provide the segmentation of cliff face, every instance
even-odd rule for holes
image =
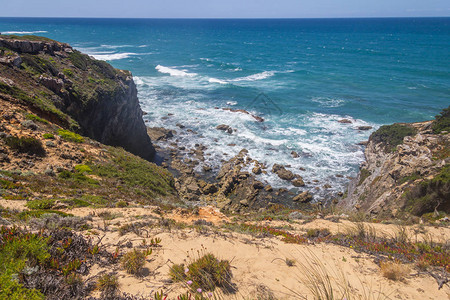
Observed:
[[[105,62],[96,60],[73,49],[70,45],[40,37],[32,36],[0,36],[0,97],[9,101],[17,101],[30,106],[32,110],[62,126],[81,133],[106,144],[122,147],[127,150],[148,160],[152,160],[155,152],[150,139],[147,134],[137,96],[137,91],[130,72],[115,69]]]
[[[408,124],[396,124],[382,127],[370,137],[365,153],[366,161],[362,164],[359,175],[350,183],[347,196],[343,200],[340,205],[349,209],[355,209],[375,215],[386,216],[398,216],[406,213],[416,215],[420,215],[437,210],[449,212],[450,208],[450,184],[449,180],[450,144],[450,134],[446,133],[434,134],[432,129],[433,121]]]

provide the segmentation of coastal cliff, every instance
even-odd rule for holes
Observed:
[[[27,105],[37,114],[63,127],[90,137],[102,143],[115,146],[120,146],[134,154],[151,161],[156,153],[147,134],[137,96],[137,91],[130,72],[115,69],[105,62],[96,60],[79,52],[67,44],[36,36],[14,36],[0,35],[0,97],[8,101],[15,101]]]
[[[406,124],[396,124],[384,126],[372,134],[365,150],[366,161],[361,165],[359,175],[350,183],[346,197],[339,204],[346,209],[355,209],[373,215],[389,217],[397,217],[411,215],[421,216],[428,213],[434,213],[435,216],[439,216],[439,210],[448,213],[450,209],[450,136],[448,129],[449,109],[445,109],[434,121]]]

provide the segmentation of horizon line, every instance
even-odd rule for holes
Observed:
[[[289,20],[312,19],[400,19],[423,18],[450,18],[450,14],[449,16],[369,16],[371,17],[363,16],[335,17],[236,17],[238,18],[230,17],[73,17],[54,17],[32,16],[0,16],[0,19],[4,19],[8,18],[13,19],[15,18],[20,19],[123,19],[134,20],[132,19],[141,20],[148,20],[152,19],[157,20]]]

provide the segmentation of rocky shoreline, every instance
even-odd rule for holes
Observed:
[[[343,197],[343,192],[334,193],[330,191],[326,201],[314,199],[314,193],[320,188],[309,186],[310,181],[287,169],[289,165],[274,164],[271,168],[251,157],[248,150],[243,148],[234,156],[227,160],[222,160],[220,168],[214,168],[206,162],[207,152],[207,146],[199,143],[192,148],[188,148],[180,142],[177,136],[182,132],[196,134],[198,133],[180,124],[176,124],[179,130],[175,130],[159,127],[147,127],[147,131],[153,143],[157,153],[157,163],[166,168],[174,175],[177,189],[181,198],[192,203],[212,204],[226,212],[239,212],[251,210],[263,210],[275,205],[280,205],[295,209],[304,209],[308,210],[338,202]],[[258,180],[258,175],[270,173],[275,174],[288,185],[292,188],[274,188],[267,182]],[[226,134],[230,134],[234,131],[230,126],[223,124],[216,127]],[[321,187],[326,191],[332,187],[327,183]],[[298,158],[299,154],[292,150],[292,159]],[[251,114],[243,110],[233,110],[237,112]],[[263,122],[263,118],[254,118],[258,122]]]

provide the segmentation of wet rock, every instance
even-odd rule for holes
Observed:
[[[181,129],[184,129],[185,127],[185,126],[179,123],[178,123],[175,125]]]
[[[292,200],[296,202],[306,203],[311,201],[313,198],[313,196],[307,191],[305,191],[294,197]]]
[[[325,189],[330,189],[331,187],[331,185],[330,184],[326,184],[322,187]]]
[[[230,134],[233,133],[233,129],[230,126],[223,124],[219,125],[215,128],[218,130],[224,131]]]
[[[358,142],[357,145],[366,146],[368,145],[368,141],[360,141],[362,142]]]
[[[272,170],[272,172],[278,175],[278,177],[284,180],[288,180],[289,181],[295,178],[295,176],[291,171],[287,170],[286,170],[284,166],[278,164],[274,164]]]
[[[272,186],[270,185],[268,185],[264,187],[264,190],[267,192],[272,192],[273,190]]]
[[[358,126],[357,129],[362,131],[366,131],[371,129],[374,127],[370,126]]]
[[[173,137],[176,133],[175,131],[160,127],[151,127],[153,128],[148,127],[147,130],[148,135],[150,136],[151,140],[158,141],[165,141],[168,139]]]
[[[340,123],[343,124],[350,124],[353,122],[351,120],[347,119],[342,119],[337,121]]]
[[[213,169],[208,165],[203,165],[203,171],[205,172],[209,172]]]
[[[292,157],[294,158],[298,158],[299,156],[299,155],[296,151],[292,151],[291,154]]]
[[[259,181],[255,181],[253,184],[253,187],[256,189],[262,189],[264,188],[264,184],[263,183]]]
[[[301,187],[306,185],[305,184],[302,178],[301,177],[297,177],[299,178],[294,178],[296,179],[292,180],[292,184],[297,187]]]
[[[261,167],[260,166],[256,166],[252,169],[252,173],[255,173],[253,174],[258,175],[262,173]]]

